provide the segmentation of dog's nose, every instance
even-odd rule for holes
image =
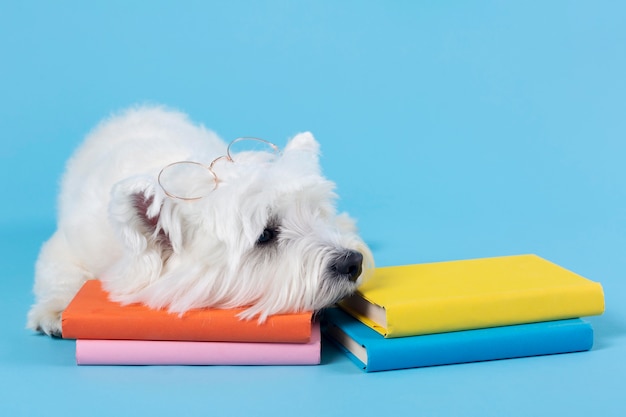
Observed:
[[[331,270],[338,276],[343,277],[347,277],[351,281],[355,282],[362,272],[363,255],[356,251],[349,250],[339,256],[331,266]]]

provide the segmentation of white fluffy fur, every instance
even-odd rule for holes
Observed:
[[[346,215],[336,215],[334,185],[321,175],[318,161],[319,145],[310,133],[301,133],[290,140],[280,156],[270,162],[268,153],[248,152],[237,155],[234,164],[224,160],[216,163],[215,170],[221,181],[217,189],[199,201],[184,201],[168,197],[155,180],[160,170],[172,161],[191,160],[208,164],[226,151],[226,145],[213,133],[189,122],[185,114],[153,107],[131,109],[104,122],[93,131],[68,163],[59,199],[58,229],[42,249],[37,263],[34,290],[37,299],[28,316],[28,327],[49,334],[61,334],[61,313],[86,279],[100,278],[114,300],[124,303],[140,303],[181,313],[196,307],[248,307],[243,318],[257,317],[262,321],[270,314],[323,308],[352,292],[374,264],[370,252],[355,231],[354,222]],[[364,254],[363,272],[357,281],[332,273],[333,262],[345,255],[349,249]],[[269,225],[278,229],[277,239],[269,244],[259,246],[257,239]],[[200,181],[184,178],[191,191]]]

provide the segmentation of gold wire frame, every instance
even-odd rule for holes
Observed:
[[[165,171],[174,166],[186,164],[198,166],[207,170],[213,178],[214,183],[213,192],[218,186],[220,181],[213,169],[213,167],[217,161],[224,160],[233,163],[235,162],[231,154],[231,147],[236,143],[248,140],[253,141],[261,142],[271,147],[275,154],[280,154],[280,148],[271,142],[263,139],[252,137],[239,137],[230,142],[227,148],[226,155],[223,155],[216,158],[208,165],[194,161],[179,161],[171,163],[162,168],[158,175],[157,180],[158,183],[161,188],[168,197],[185,201],[196,201],[207,196],[185,197],[177,195],[167,190],[167,189],[163,184],[162,177]]]
[[[216,174],[211,168],[211,167],[201,163],[192,161],[178,161],[169,164],[162,168],[158,175],[157,180],[159,185],[164,192],[168,197],[185,201],[192,201],[199,200],[205,196],[191,197],[185,197],[177,195],[171,192],[163,185],[162,178],[164,172],[169,168],[179,165],[195,165],[205,169],[210,173],[213,178],[215,184],[213,190],[217,187],[218,180]]]

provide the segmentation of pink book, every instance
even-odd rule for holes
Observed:
[[[321,357],[321,340],[319,323],[315,322],[312,327],[310,342],[301,344],[287,343],[226,342],[153,341],[141,340],[94,340],[80,339],[76,341],[76,360],[78,365],[316,365],[320,363]]]

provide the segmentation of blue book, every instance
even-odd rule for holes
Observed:
[[[593,344],[593,330],[590,324],[580,319],[572,319],[444,333],[388,339],[338,308],[325,310],[325,335],[336,343],[356,365],[368,372],[494,360],[583,351],[590,350]]]

